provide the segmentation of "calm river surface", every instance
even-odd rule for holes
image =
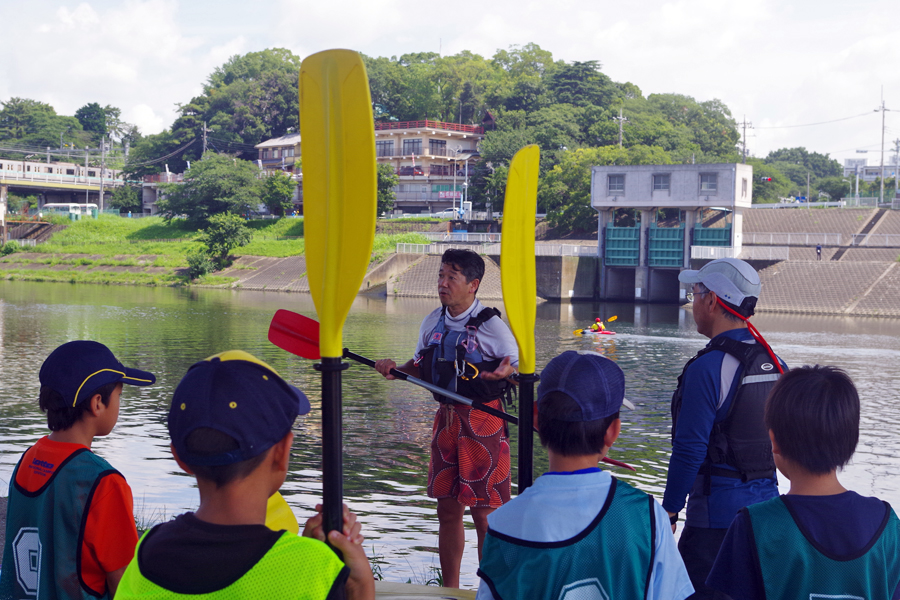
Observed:
[[[314,411],[298,420],[290,473],[282,491],[300,519],[310,516],[321,492],[319,377],[311,363],[273,347],[266,339],[268,324],[277,308],[286,308],[316,317],[310,295],[264,292],[100,286],[41,283],[0,282],[0,478],[5,489],[19,455],[47,430],[37,404],[39,366],[57,345],[73,339],[93,339],[106,343],[125,364],[156,373],[157,384],[147,388],[125,387],[119,423],[111,435],[95,440],[94,449],[124,473],[133,490],[139,519],[150,525],[197,506],[199,499],[191,478],[180,472],[170,455],[165,420],[172,391],[191,363],[226,349],[244,349],[262,358],[309,394]],[[362,518],[368,554],[376,556],[387,580],[425,582],[438,562],[435,504],[425,493],[431,422],[436,404],[424,390],[401,382],[388,382],[371,370],[355,363],[344,373],[344,486],[346,501]],[[669,448],[668,399],[682,365],[706,342],[694,329],[691,313],[673,305],[574,304],[540,304],[536,326],[538,369],[566,349],[596,349],[617,361],[626,373],[627,394],[639,408],[633,413],[623,412],[623,432],[611,455],[637,467],[637,473],[615,473],[660,498],[664,488]],[[900,320],[772,315],[761,314],[753,321],[788,365],[831,364],[847,369],[859,388],[863,405],[861,440],[854,460],[841,477],[847,486],[865,495],[876,495],[900,508]],[[411,356],[421,318],[436,306],[436,300],[357,298],[345,327],[344,343],[354,351],[373,358],[392,357],[401,362]],[[616,314],[615,335],[596,340],[572,336],[572,330]],[[464,587],[477,585],[474,529],[470,528],[461,581]],[[546,466],[546,455],[538,444],[535,470],[538,475]]]

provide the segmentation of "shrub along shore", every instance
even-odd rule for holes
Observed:
[[[179,220],[167,221],[159,217],[131,219],[101,214],[98,219],[87,219],[75,222],[64,230],[55,234],[48,242],[32,247],[19,248],[17,242],[9,242],[3,249],[4,256],[0,260],[0,279],[9,280],[158,286],[201,285],[229,285],[237,280],[233,277],[222,277],[214,272],[193,280],[189,279],[187,256],[204,248],[201,238],[204,231]],[[253,232],[249,243],[232,251],[232,257],[245,256],[286,257],[304,255],[303,218],[283,218],[279,219],[246,221],[246,226]],[[427,243],[422,235],[410,233],[376,234],[372,259],[377,262],[394,251],[397,243]]]

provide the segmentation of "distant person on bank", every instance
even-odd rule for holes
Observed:
[[[518,346],[509,328],[501,319],[496,309],[484,307],[475,297],[485,273],[484,260],[473,251],[453,249],[444,252],[438,275],[438,293],[441,305],[426,317],[421,324],[414,357],[399,367],[391,359],[380,359],[374,367],[388,379],[395,379],[389,372],[394,368],[496,409],[503,410],[502,400],[512,384],[508,379],[516,373]],[[510,450],[506,423],[500,418],[435,395],[440,404],[434,419],[427,493],[438,500],[439,554],[444,586],[459,587],[459,572],[465,544],[463,520],[465,509],[469,506],[476,529],[479,557],[488,526],[487,515],[510,499]]]
[[[727,257],[709,262],[698,271],[686,270],[679,275],[680,281],[691,286],[692,313],[698,331],[711,341],[685,366],[672,399],[673,441],[663,505],[670,517],[673,530],[687,499],[685,524],[678,546],[696,592],[693,598],[722,598],[721,594],[707,587],[705,582],[726,532],[737,510],[778,496],[774,461],[763,414],[766,397],[778,379],[783,365],[747,320],[754,312],[761,286],[758,274],[747,262]]]
[[[40,385],[39,406],[46,414],[50,435],[40,439],[26,451],[14,470],[9,487],[5,544],[0,579],[0,598],[68,599],[113,596],[124,571],[133,556],[138,537],[134,520],[132,492],[122,475],[105,460],[91,451],[92,439],[108,435],[117,423],[123,385],[148,386],[155,382],[154,374],[123,366],[106,346],[94,341],[81,340],[66,343],[54,350],[43,363],[39,373]]]

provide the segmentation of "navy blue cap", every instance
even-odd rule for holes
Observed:
[[[234,350],[220,353],[192,365],[175,390],[168,417],[168,427],[172,443],[179,458],[188,465],[207,466],[227,465],[250,459],[269,449],[290,431],[297,416],[309,412],[310,404],[306,396],[297,388],[284,381],[272,367],[246,352]],[[210,428],[232,437],[238,444],[238,449],[213,455],[191,453],[186,446],[187,437],[197,428]]]
[[[39,379],[42,387],[49,387],[61,395],[69,406],[73,407],[92,397],[97,389],[110,383],[120,382],[138,386],[149,386],[156,382],[155,376],[149,372],[124,367],[115,357],[108,347],[96,341],[78,340],[65,343],[54,350],[42,364],[39,374]]]
[[[624,397],[625,386],[624,373],[614,361],[598,353],[590,351],[566,351],[550,361],[541,373],[538,391],[538,408],[543,397],[552,392],[562,392],[574,400],[580,409],[566,415],[555,415],[558,420],[573,422],[593,421],[605,418],[618,412],[622,406],[634,410],[634,405]]]

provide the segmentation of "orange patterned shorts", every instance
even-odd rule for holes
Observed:
[[[454,497],[462,504],[469,507],[497,508],[510,500],[510,448],[505,421],[499,418],[461,404],[442,404],[435,415],[427,491],[429,497],[440,499]],[[501,401],[495,400],[484,404],[502,411]]]

